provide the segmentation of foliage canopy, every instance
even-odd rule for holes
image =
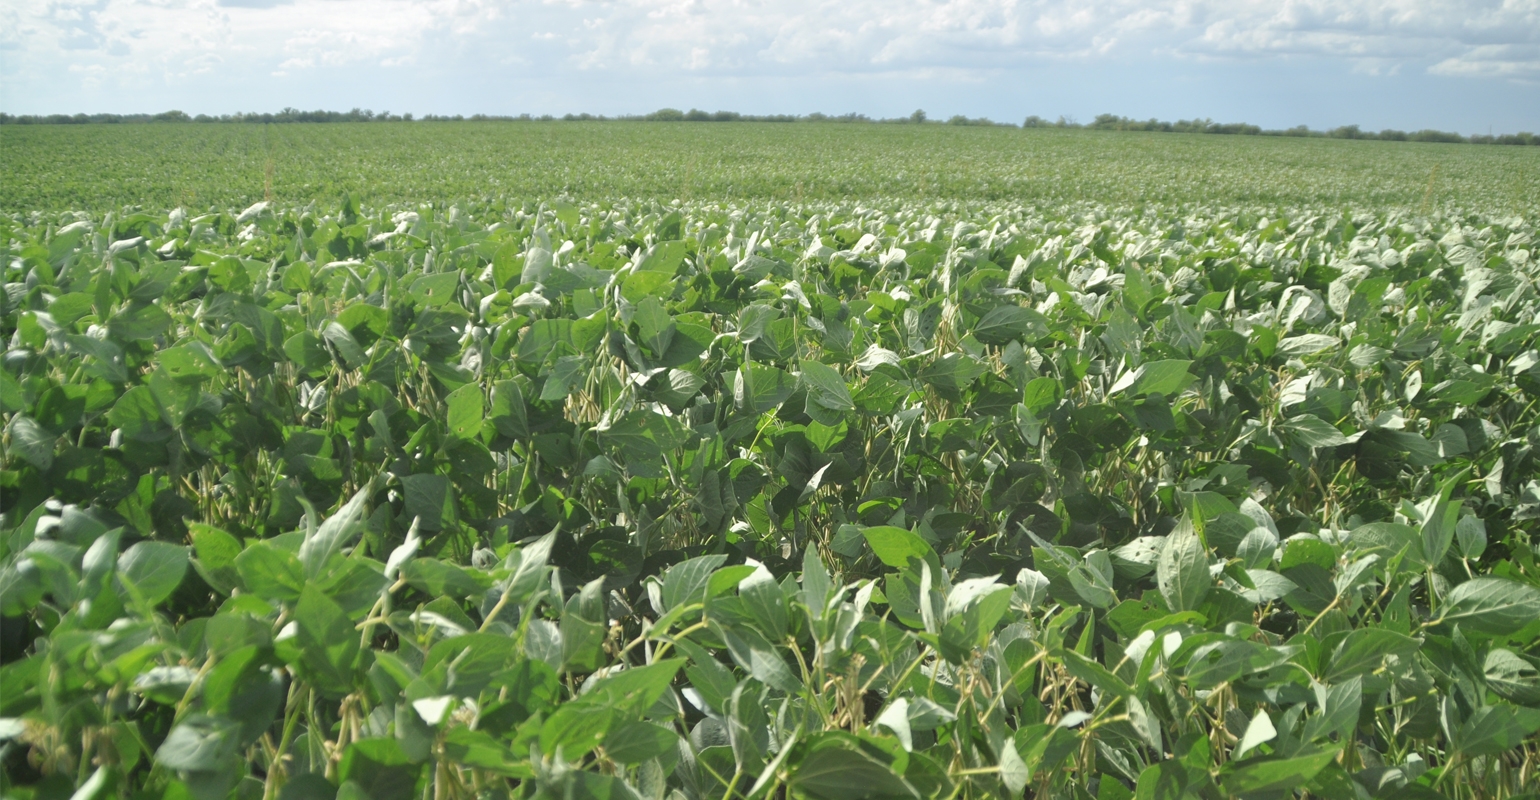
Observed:
[[[1540,309],[1532,224],[1502,217],[1270,212],[1223,208],[907,204],[501,203],[364,208],[347,198],[333,207],[256,204],[238,213],[134,212],[5,220],[0,518],[0,752],[8,795],[41,798],[863,797],[1272,798],[1510,797],[1534,789],[1540,752],[1540,569],[1535,565]]]

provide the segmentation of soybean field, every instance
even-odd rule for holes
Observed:
[[[1540,281],[1532,148],[912,126],[437,122],[365,125],[8,126],[0,132],[3,362],[0,367],[0,793],[15,798],[242,800],[1049,798],[1056,800],[1535,798],[1540,781]]]

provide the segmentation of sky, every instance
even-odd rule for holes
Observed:
[[[1100,112],[1142,118],[1242,121],[1269,127],[1437,129],[1470,133],[1540,131],[1540,0],[1229,0],[274,0],[0,0],[0,109],[13,114],[181,111],[214,114],[295,108],[451,114],[638,114],[665,107],[760,114],[857,113],[889,118],[924,109],[932,119],[963,115],[1018,123],[1028,115],[1088,121]]]

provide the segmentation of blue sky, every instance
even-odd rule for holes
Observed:
[[[187,111],[212,114],[294,107],[447,114],[640,113],[666,106],[761,113],[855,112],[895,117],[923,107],[933,118],[961,114],[1017,122],[1029,114],[1087,120],[1102,112],[1167,119],[1202,117],[1280,127],[1434,128],[1468,133],[1540,131],[1540,0],[1287,0],[1283,2],[1114,0],[536,0],[0,0],[0,108],[12,113]]]

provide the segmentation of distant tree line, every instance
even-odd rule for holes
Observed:
[[[666,108],[642,115],[605,116],[586,113],[560,115],[424,115],[416,118],[412,113],[395,114],[355,108],[346,112],[286,108],[276,113],[239,113],[213,116],[202,114],[194,116],[176,110],[153,114],[90,114],[14,115],[0,112],[0,124],[100,124],[186,122],[199,123],[282,123],[491,121],[510,122],[592,121],[797,123],[804,122],[899,124],[944,124],[962,126],[1019,127],[1012,123],[955,115],[943,121],[930,119],[922,109],[898,118],[875,118],[862,114],[755,115],[729,111],[682,110]],[[1019,128],[1056,128],[1145,132],[1306,137],[1398,141],[1511,145],[1540,145],[1540,136],[1529,132],[1495,135],[1470,135],[1428,129],[1412,132],[1389,129],[1373,132],[1353,124],[1319,132],[1303,125],[1275,131],[1246,123],[1217,123],[1209,119],[1166,121],[1156,119],[1140,120],[1103,113],[1089,123],[1081,124],[1070,116],[1051,121],[1035,115],[1027,117]]]
[[[0,113],[0,124],[99,124],[185,122],[208,123],[321,123],[344,122],[390,122],[413,121],[415,117],[409,113],[397,115],[387,111],[378,113],[368,110],[355,108],[347,112],[327,111],[323,110],[303,111],[293,108],[286,108],[276,113],[238,113],[214,116],[201,114],[195,116],[176,110],[153,114],[89,114],[15,115]]]
[[[1458,133],[1428,129],[1412,132],[1390,129],[1377,132],[1363,130],[1355,124],[1322,131],[1313,130],[1303,125],[1281,130],[1268,130],[1248,123],[1217,123],[1209,119],[1182,120],[1171,122],[1154,119],[1140,120],[1102,113],[1089,124],[1081,125],[1061,117],[1053,123],[1032,115],[1025,120],[1024,127],[1080,127],[1097,130],[1303,137],[1398,141],[1516,145],[1540,145],[1540,136],[1527,132],[1513,134],[1464,136]]]

